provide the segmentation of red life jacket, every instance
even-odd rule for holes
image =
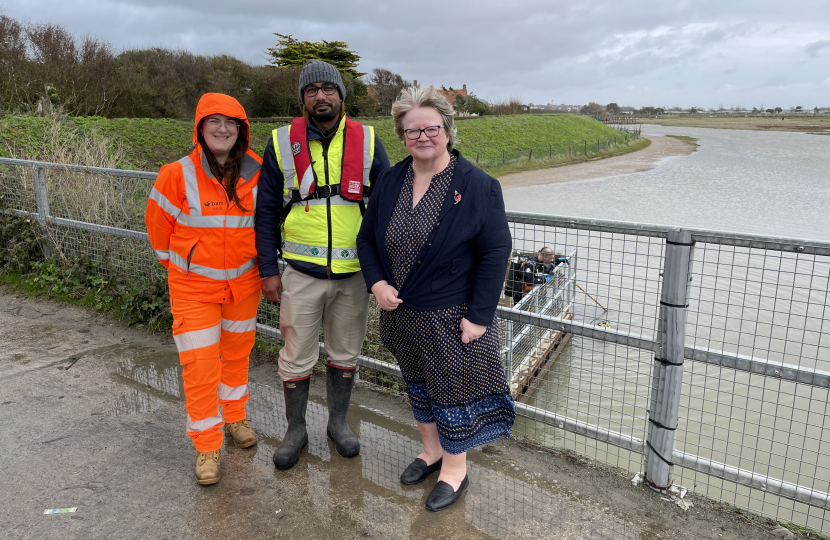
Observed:
[[[340,196],[345,199],[357,202],[363,200],[363,189],[364,133],[362,124],[345,117],[343,158],[340,181]],[[312,166],[308,148],[307,129],[307,123],[305,117],[298,117],[293,120],[290,132],[291,146],[297,178],[302,179],[307,170]],[[307,194],[301,194],[304,199],[313,194],[316,187],[315,181]]]

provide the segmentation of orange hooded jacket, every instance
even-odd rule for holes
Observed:
[[[260,290],[254,232],[254,211],[262,159],[249,149],[243,159],[236,190],[243,209],[230,200],[221,184],[213,175],[197,137],[198,124],[206,115],[219,114],[239,119],[245,124],[239,129],[239,136],[249,137],[250,130],[245,111],[236,99],[223,94],[207,93],[200,99],[196,112],[193,139],[195,147],[191,154],[161,168],[149,198],[145,218],[148,235],[159,260],[168,270],[169,290],[172,298],[210,303],[237,302]]]

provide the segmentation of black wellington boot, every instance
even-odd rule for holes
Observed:
[[[327,365],[327,398],[329,414],[327,429],[327,436],[334,441],[336,450],[339,455],[347,458],[357,456],[360,450],[360,445],[358,439],[348,426],[346,422],[346,414],[349,407],[355,369],[342,369]]]
[[[308,444],[308,437],[306,427],[306,414],[310,383],[310,377],[302,380],[283,383],[286,417],[288,421],[288,427],[280,445],[274,453],[273,462],[278,470],[287,470],[293,467],[298,461],[301,450]]]

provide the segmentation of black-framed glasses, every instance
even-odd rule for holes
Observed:
[[[333,85],[324,85],[320,87],[312,86],[308,86],[304,88],[303,92],[305,97],[312,98],[316,96],[321,89],[324,95],[331,96],[337,93],[337,87]]]
[[[439,126],[429,126],[425,128],[421,129],[408,129],[403,131],[408,140],[416,140],[420,138],[421,133],[425,133],[429,138],[434,138],[440,133],[440,129],[444,126],[437,125]]]
[[[230,119],[223,121],[217,118],[210,118],[205,121],[206,125],[212,128],[217,129],[224,125],[227,130],[231,132],[235,132],[239,130],[240,124],[237,120]]]

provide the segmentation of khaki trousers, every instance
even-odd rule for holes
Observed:
[[[322,322],[326,349],[329,364],[342,368],[355,368],[366,333],[369,298],[362,272],[344,280],[329,280],[312,278],[287,266],[282,275],[283,290],[281,297],[279,325],[285,344],[279,354],[279,375],[283,381],[303,379],[309,377],[319,357],[319,331]]]

